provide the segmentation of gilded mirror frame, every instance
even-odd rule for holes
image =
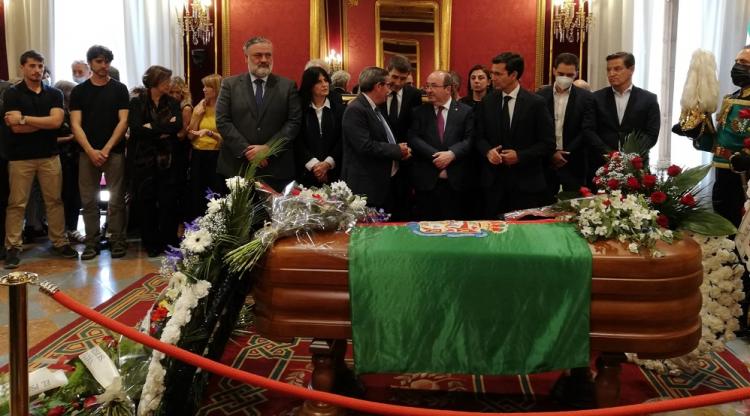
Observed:
[[[450,49],[452,0],[414,0],[410,1],[386,0],[376,0],[375,12],[375,56],[377,65],[382,66],[382,45],[379,28],[379,4],[408,5],[419,5],[423,7],[435,7],[435,30],[434,34],[435,40],[435,67],[443,69],[450,65]],[[323,58],[328,50],[326,39],[325,17],[323,12],[325,8],[325,0],[310,0],[310,58]],[[342,28],[343,48],[343,67],[347,70],[349,61],[346,11],[347,7],[359,7],[356,2],[349,1],[342,4],[343,23]]]

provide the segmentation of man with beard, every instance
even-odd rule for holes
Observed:
[[[263,160],[257,173],[270,186],[279,192],[295,175],[293,147],[292,141],[297,135],[301,124],[302,113],[295,83],[291,80],[272,74],[273,60],[273,46],[270,40],[262,37],[253,37],[245,43],[243,50],[249,73],[229,77],[222,82],[221,90],[216,106],[216,120],[218,129],[223,139],[217,165],[217,172],[224,177],[236,176],[252,160],[268,151],[267,143],[276,138],[283,138],[289,140],[282,151]]]
[[[94,45],[87,50],[87,60],[93,75],[73,89],[70,100],[71,130],[82,151],[78,160],[78,183],[86,232],[86,247],[81,256],[81,260],[90,260],[99,254],[100,224],[100,215],[98,201],[101,173],[105,174],[110,194],[108,206],[108,229],[112,232],[111,247],[111,258],[119,258],[125,256],[127,249],[124,226],[125,220],[124,187],[125,161],[124,156],[125,143],[124,136],[128,127],[129,95],[126,86],[110,77],[109,70],[114,55],[109,48],[99,45]]]

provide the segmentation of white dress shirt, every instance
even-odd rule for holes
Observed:
[[[520,88],[520,82],[511,92],[507,94],[503,92],[502,95],[503,101],[506,96],[510,96],[513,98],[508,102],[509,120],[509,126],[513,125],[512,124],[513,117],[515,105]]]
[[[310,103],[310,107],[313,108],[316,113],[317,118],[318,122],[320,135],[322,136],[323,132],[322,122],[323,112],[324,107],[330,109],[330,102],[327,97],[321,107],[316,107],[313,102]],[[313,157],[305,164],[305,168],[309,171],[312,171],[315,165],[321,162],[317,158]],[[327,156],[324,161],[330,164],[332,169],[335,168],[335,160],[331,156]]]
[[[630,95],[633,87],[632,83],[621,95],[617,90],[613,88],[615,102],[617,111],[618,119],[619,123],[621,124],[628,104]]]
[[[567,106],[570,95],[570,88],[562,92],[558,92],[557,87],[553,85],[554,114],[556,149],[561,151],[563,148],[563,125]]]

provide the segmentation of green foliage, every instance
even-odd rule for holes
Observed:
[[[691,231],[697,234],[708,236],[724,236],[736,234],[737,230],[735,226],[729,221],[720,215],[710,211],[704,210],[691,212],[682,219],[681,228]]]
[[[622,140],[621,152],[626,153],[634,153],[640,155],[643,159],[648,159],[649,151],[651,147],[647,135],[639,131],[636,130],[624,136]]]

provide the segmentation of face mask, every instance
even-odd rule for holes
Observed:
[[[89,78],[85,77],[73,77],[73,79],[76,84],[80,84],[87,80]]]
[[[737,63],[736,62],[731,71],[731,77],[733,84],[739,87],[744,87],[750,85],[750,67],[748,66]]]
[[[42,80],[42,83],[47,86],[48,86],[52,85],[49,83],[51,82],[49,78],[46,78]]]
[[[565,76],[557,76],[555,80],[556,85],[561,89],[563,90],[567,90],[573,83],[573,78]]]

